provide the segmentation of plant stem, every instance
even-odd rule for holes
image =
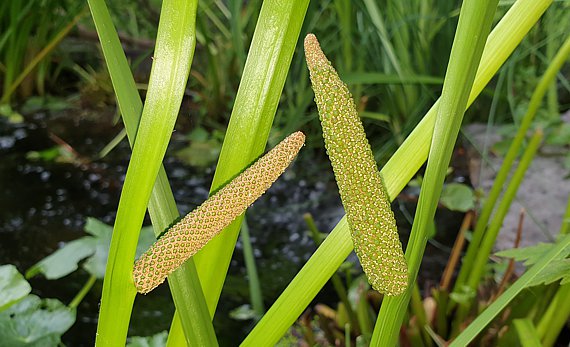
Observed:
[[[521,182],[524,178],[525,174],[533,159],[540,145],[543,135],[542,130],[537,130],[532,137],[526,150],[525,151],[517,168],[509,182],[503,198],[499,204],[498,208],[480,245],[479,250],[473,264],[472,272],[469,277],[468,284],[472,289],[476,290],[482,276],[491,251],[503,223],[504,218],[508,212],[511,204],[515,197]]]
[[[248,226],[245,216],[242,224],[240,236],[243,244],[243,253],[248,279],[250,295],[250,299],[254,311],[256,315],[256,320],[260,319],[263,315],[265,311],[263,303],[263,297],[260,283],[255,261],[252,245],[250,239]]]
[[[500,203],[491,223],[480,244],[475,258],[473,262],[472,271],[468,279],[467,284],[472,290],[476,290],[483,276],[490,253],[503,223],[505,217],[508,212],[512,202],[528,168],[530,165],[534,156],[540,145],[543,135],[542,130],[537,130],[532,137],[530,142],[521,159],[520,163],[512,177],[508,185],[503,198]],[[458,333],[460,326],[471,308],[472,302],[468,302],[459,306],[454,322],[454,334]]]
[[[80,303],[96,281],[97,277],[93,275],[90,275],[90,276],[84,285],[81,289],[72,300],[68,306],[70,308],[75,309]]]
[[[423,345],[430,347],[433,346],[432,340],[425,327],[430,325],[427,318],[422,299],[419,287],[416,281],[412,290],[412,294],[410,304],[411,312],[416,318],[416,324],[418,328],[419,334],[423,340]]]
[[[564,284],[559,287],[554,297],[551,301],[546,311],[540,320],[537,326],[537,329],[542,341],[543,346],[552,346],[556,340],[570,315],[570,284]],[[566,210],[560,230],[560,235],[566,235],[569,233],[570,221],[570,199],[569,197],[567,204]]]
[[[94,22],[101,42],[101,46],[113,85],[130,145],[133,146],[142,110],[142,102],[124,52],[104,1],[100,0],[88,0]],[[177,309],[183,314],[175,314],[172,324],[167,343],[186,340],[189,345],[203,345],[215,339],[214,331],[210,319],[197,317],[210,317],[204,298],[193,260],[189,259],[179,270],[170,276],[169,284]],[[154,233],[158,236],[175,220],[179,217],[178,210],[164,168],[160,168],[148,206],[149,215],[153,224]],[[193,309],[199,311],[198,316],[192,316]]]
[[[536,329],[532,321],[528,318],[524,318],[522,319],[514,319],[513,324],[517,333],[522,347],[540,347],[542,346],[538,337]]]

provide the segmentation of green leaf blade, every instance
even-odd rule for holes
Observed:
[[[0,293],[3,293],[0,296],[0,311],[2,311],[26,297],[31,291],[31,287],[24,277],[22,276],[14,265],[9,264],[0,266]]]
[[[168,0],[163,3],[153,64],[151,71],[147,96],[131,157],[119,203],[104,281],[96,344],[102,346],[124,344],[126,340],[127,330],[136,291],[132,280],[132,269],[139,233],[149,200],[174,126],[189,73],[195,45],[195,21],[197,1]]]

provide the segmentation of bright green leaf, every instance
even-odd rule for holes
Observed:
[[[83,265],[83,268],[91,274],[95,276],[99,279],[103,279],[104,277],[110,243],[111,241],[112,229],[107,232],[103,232],[95,238],[97,240],[94,254],[90,257],[87,260]],[[109,226],[105,225],[105,226],[110,228]],[[103,229],[97,231],[103,231]]]
[[[454,292],[450,293],[449,297],[455,302],[459,303],[460,304],[466,304],[470,302],[475,296],[476,294],[477,293],[468,286],[462,286],[460,292]]]
[[[96,237],[101,237],[109,234],[112,233],[112,227],[94,218],[90,217],[88,217],[85,225],[84,230],[88,233]]]
[[[92,235],[83,237],[73,241],[69,242],[63,247],[31,267],[26,273],[26,277],[29,278],[41,273],[48,279],[52,280],[61,278],[77,270],[81,261],[87,259],[83,266],[86,271],[100,279],[103,278],[107,259],[112,232],[112,227],[101,222],[94,218],[89,217],[84,228],[86,232]],[[146,227],[141,230],[139,242],[137,246],[137,256],[146,251],[155,240],[151,227]]]

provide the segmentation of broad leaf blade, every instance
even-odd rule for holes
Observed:
[[[0,266],[0,311],[2,311],[19,301],[30,293],[31,287],[24,277],[22,276],[14,265],[9,264]]]

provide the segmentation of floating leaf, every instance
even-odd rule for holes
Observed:
[[[163,282],[166,277],[204,246],[215,236],[241,214],[270,187],[273,182],[281,175],[294,158],[304,143],[305,135],[297,131],[285,139],[274,148],[194,210],[183,218],[166,232],[134,265],[133,276],[137,291],[141,293],[147,293]]]
[[[305,39],[305,54],[321,122],[325,144],[333,169],[350,228],[355,251],[372,286],[376,290],[387,295],[399,295],[406,289],[408,281],[407,265],[399,238],[394,216],[390,206],[390,200],[375,161],[352,97],[347,87],[342,81],[322,51],[315,35],[309,34]]]
[[[200,127],[194,129],[188,137],[190,144],[186,147],[176,152],[175,157],[192,166],[201,167],[205,167],[215,163],[219,156],[222,144],[222,142],[219,137],[215,133],[211,135],[207,131]]]

